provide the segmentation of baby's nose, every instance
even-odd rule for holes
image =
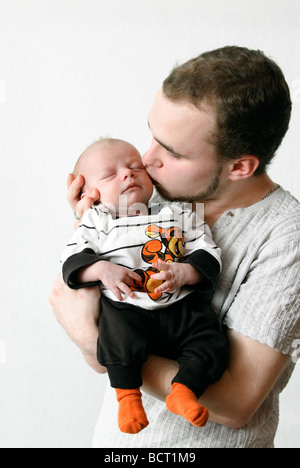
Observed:
[[[122,175],[123,179],[126,180],[127,178],[134,177],[134,171],[131,171],[133,170],[129,168],[125,168]]]

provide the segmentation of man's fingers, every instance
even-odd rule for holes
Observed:
[[[67,198],[69,203],[75,212],[76,206],[80,198],[80,193],[82,188],[84,184],[84,177],[80,175],[74,179],[72,182],[72,178],[70,174],[66,185],[70,184],[68,188]]]
[[[61,274],[58,274],[53,285],[51,292],[49,296],[49,301],[50,305],[54,308],[56,299],[62,287],[62,283]]]
[[[72,183],[75,179],[75,177],[71,172],[68,176],[67,183],[67,189],[69,190],[70,187]]]
[[[98,189],[95,188],[92,192],[91,197],[93,198],[94,202],[95,203],[99,201],[100,201],[100,196],[101,198],[100,191],[99,193]]]
[[[76,205],[76,212],[75,210],[76,215],[78,218],[82,218],[82,217],[86,211],[88,211],[94,203],[94,199],[90,197],[84,197],[83,199],[79,201]]]

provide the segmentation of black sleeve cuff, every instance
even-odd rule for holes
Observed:
[[[101,284],[101,282],[97,281],[86,283],[78,283],[77,276],[80,269],[87,267],[101,260],[92,249],[88,248],[81,252],[71,256],[64,262],[62,270],[62,274],[64,282],[72,289],[78,289],[86,287],[92,287]]]
[[[196,287],[198,291],[202,294],[214,293],[218,277],[221,271],[220,263],[218,262],[216,258],[206,251],[201,249],[194,252],[190,255],[184,258],[183,263],[188,263],[198,270],[204,277],[204,280],[199,283]]]

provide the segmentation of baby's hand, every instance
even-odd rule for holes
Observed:
[[[166,263],[160,260],[158,261],[160,262],[152,264],[152,267],[161,271],[153,276],[152,274],[152,279],[159,280],[163,280],[164,282],[162,285],[155,289],[154,293],[172,292],[186,285],[195,285],[199,283],[203,278],[200,272],[195,268],[191,265],[186,263]]]
[[[122,293],[127,295],[131,298],[135,300],[136,296],[134,293],[129,287],[134,286],[136,281],[140,282],[141,278],[138,274],[124,267],[104,261],[98,263],[101,264],[101,268],[99,272],[99,279],[116,297],[119,301],[123,301]]]

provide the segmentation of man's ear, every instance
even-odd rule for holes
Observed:
[[[242,157],[233,161],[230,170],[229,179],[234,181],[248,178],[252,176],[258,168],[259,164],[259,160],[257,156],[251,155],[246,155]]]

